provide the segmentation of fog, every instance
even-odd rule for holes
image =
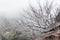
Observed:
[[[57,1],[57,0],[53,0],[54,3],[54,5],[51,6],[54,6],[53,9],[51,7],[52,11],[50,10],[50,8],[48,7],[50,4],[46,4],[47,5],[46,8],[44,9],[43,7],[45,7],[44,5],[45,5],[45,3],[44,2],[46,2],[45,0],[41,0],[41,2],[39,2],[39,0],[0,0],[0,34],[2,34],[2,33],[6,32],[14,28],[16,28],[18,31],[22,31],[25,34],[26,33],[28,35],[33,37],[34,36],[35,37],[35,36],[40,36],[42,32],[43,33],[43,32],[49,31],[51,29],[56,26],[55,25],[57,25],[54,20],[57,14],[59,13],[57,11],[59,11],[58,9],[57,11],[56,10],[52,10],[55,9],[54,7],[56,7],[56,9],[59,8],[60,9],[60,7],[58,7],[58,5],[60,5],[60,1],[59,0]],[[43,9],[42,11],[41,10],[39,10],[41,7],[39,6],[39,3],[40,3],[41,6],[42,6],[42,9]],[[52,2],[52,0],[48,0],[48,3]],[[26,10],[27,9],[27,12],[26,11],[24,12],[24,10]],[[32,6],[32,8],[29,7]],[[34,9],[36,8],[37,10]],[[29,14],[26,13],[28,12]],[[51,24],[52,26],[49,25]],[[24,14],[23,16],[22,14]],[[54,14],[53,16],[52,14]],[[31,4],[31,5],[28,4]],[[41,14],[40,11],[41,11]],[[37,11],[37,14],[36,14]],[[45,9],[47,9],[45,10]],[[53,12],[51,13],[51,12]],[[39,7],[38,7],[39,6]],[[57,6],[57,7],[56,6]],[[30,8],[30,9],[29,9]],[[49,11],[50,10],[50,11]],[[55,12],[56,11],[56,12]],[[42,12],[43,12],[43,13]],[[51,16],[50,15],[51,15]],[[60,16],[59,16],[60,17]],[[58,17],[57,17],[58,18]],[[7,19],[8,18],[8,19]],[[0,36],[1,36],[1,35]]]
[[[2,15],[10,18],[18,16],[19,14],[23,14],[21,13],[23,9],[27,7],[29,2],[31,2],[35,4],[36,5],[35,2],[37,1],[35,0],[0,0],[0,13],[1,17]],[[56,1],[58,0],[54,0],[56,4],[57,3],[60,4],[59,1],[60,0]],[[42,1],[43,1],[44,0],[42,0]]]
[[[19,12],[23,11],[21,10],[27,6],[27,1],[29,0],[0,0],[0,15],[8,17],[15,17],[19,14],[18,13],[22,14]]]

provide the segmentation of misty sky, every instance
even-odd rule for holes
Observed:
[[[27,7],[28,6],[28,2],[31,0],[0,0],[0,15],[1,15],[9,17],[17,16],[19,12],[21,15],[20,11],[21,13],[22,9]],[[54,0],[58,3],[60,3],[60,1]],[[36,2],[35,0],[33,3]]]
[[[28,2],[27,1],[29,0],[0,0],[0,15],[6,16],[5,15],[9,17],[15,16],[18,15],[18,14],[22,9],[26,7]]]

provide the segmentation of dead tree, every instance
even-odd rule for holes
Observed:
[[[47,36],[52,34],[54,29],[59,25],[58,22],[56,22],[56,20],[54,20],[56,18],[52,17],[53,16],[51,12],[53,11],[54,8],[54,6],[53,6],[53,1],[49,4],[47,0],[45,4],[43,7],[41,6],[40,2],[37,2],[38,3],[37,5],[38,5],[39,9],[35,8],[34,6],[31,5],[29,5],[29,10],[28,11],[24,10],[26,15],[23,15],[23,18],[22,19],[19,19],[21,21],[21,23],[18,22],[21,25],[26,27],[29,27],[32,30],[32,35],[33,35],[33,37],[32,40],[34,40],[36,38],[37,35],[35,33],[37,33],[37,30],[39,32],[40,35],[39,36],[41,36],[41,34],[44,34],[42,36],[44,36],[44,37],[47,35]],[[56,16],[56,14],[59,14],[57,13],[57,10],[55,10],[56,12],[55,13],[53,13]],[[47,33],[45,34],[45,33]],[[57,8],[56,8],[57,9]],[[45,36],[44,35],[45,35]]]
[[[57,22],[60,22],[60,10],[59,12],[55,19]]]

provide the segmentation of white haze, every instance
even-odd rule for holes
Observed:
[[[0,15],[2,16],[11,17],[15,17],[19,14],[18,13],[22,14],[19,12],[23,11],[21,10],[27,6],[27,0],[0,0]]]
[[[28,5],[28,2],[32,1],[32,3],[35,3],[37,1],[33,0],[35,1],[31,0],[0,0],[0,16],[5,16],[9,18],[10,16],[10,18],[15,17],[19,15],[20,12],[20,15],[23,9],[24,7],[25,9]],[[57,1],[58,0],[54,0],[55,2],[60,4],[59,2],[60,2],[59,0]]]

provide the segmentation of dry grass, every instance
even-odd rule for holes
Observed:
[[[60,27],[56,28],[54,32],[52,33],[49,32],[44,34],[42,37],[37,37],[36,40],[60,40],[60,28],[58,28]]]
[[[60,29],[59,29],[54,32],[56,33],[53,33],[53,34],[49,36],[44,38],[44,40],[60,40]]]

